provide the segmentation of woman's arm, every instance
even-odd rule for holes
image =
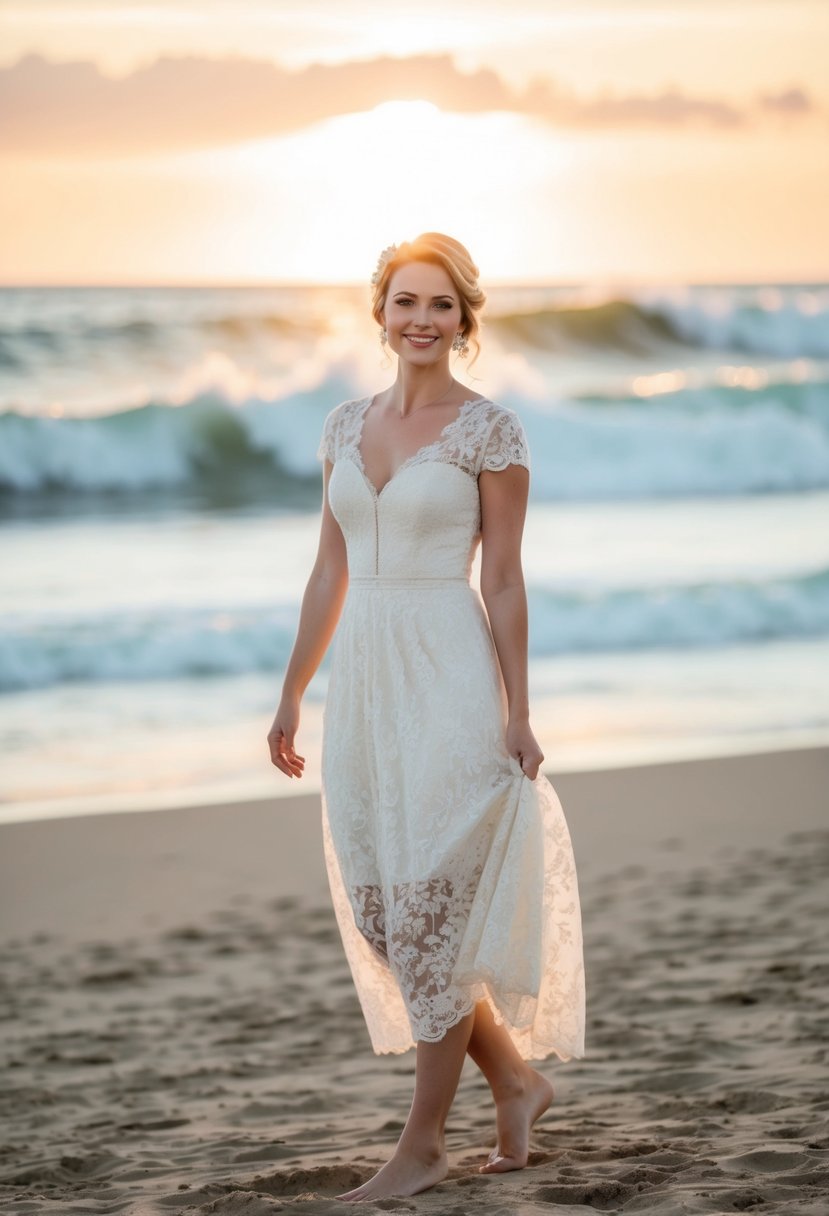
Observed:
[[[304,592],[296,638],[284,677],[280,704],[268,735],[272,763],[289,776],[301,776],[305,759],[294,751],[294,741],[299,722],[301,699],[308,684],[317,670],[329,645],[339,619],[348,584],[347,558],[344,538],[328,502],[328,484],[332,467],[331,460],[324,461],[322,518],[317,556]]]
[[[544,756],[529,726],[528,667],[528,613],[521,559],[521,547],[529,490],[529,469],[517,464],[510,464],[503,471],[483,470],[478,479],[481,507],[482,553],[481,572],[481,594],[487,611],[507,695],[508,707],[507,748],[521,763],[527,775],[534,780]]]

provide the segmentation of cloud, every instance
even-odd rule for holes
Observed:
[[[448,111],[477,112],[504,110],[535,116],[559,128],[603,128],[641,126],[679,126],[691,123],[734,128],[748,123],[748,113],[721,99],[689,97],[674,89],[655,96],[608,96],[582,100],[546,80],[533,82],[523,91],[509,87],[492,69],[461,72],[447,53],[312,65],[294,72],[269,61],[237,56],[221,58],[163,56],[123,77],[106,76],[93,61],[51,61],[36,53],[0,70],[0,151],[27,154],[126,156],[199,149],[292,132],[334,115],[366,110],[389,99],[425,99]],[[765,97],[764,107],[794,114],[809,111],[811,103],[802,89]]]
[[[770,111],[787,114],[801,114],[813,110],[813,104],[807,94],[801,88],[791,88],[775,94],[762,94],[759,103],[762,108]]]
[[[699,120],[718,127],[735,127],[743,125],[747,120],[745,114],[730,103],[716,99],[687,97],[674,88],[652,96],[633,95],[620,97],[607,95],[591,100],[576,100],[557,93],[546,83],[540,83],[531,87],[525,98],[526,107],[556,123],[584,127],[607,127],[627,125],[680,125]]]

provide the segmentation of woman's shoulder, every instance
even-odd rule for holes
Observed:
[[[350,398],[340,402],[329,410],[323,421],[322,433],[317,453],[318,458],[322,460],[326,457],[333,463],[337,458],[343,447],[353,435],[360,412],[360,408],[371,399],[367,397]]]
[[[330,409],[328,414],[326,420],[339,421],[353,413],[363,404],[370,400],[370,396],[362,396],[364,397],[350,398],[341,401]]]
[[[480,406],[481,431],[483,442],[480,469],[499,470],[510,464],[520,464],[530,469],[529,446],[525,430],[519,414],[516,410],[500,402],[487,398]]]
[[[496,432],[523,434],[523,427],[519,413],[514,409],[500,401],[486,397],[472,399],[468,404],[468,416],[472,421],[475,428],[486,440]]]
[[[475,407],[473,412],[476,416],[483,417],[493,422],[500,417],[509,417],[520,420],[517,412],[499,400],[483,396],[467,399],[467,404]]]
[[[330,409],[324,420],[324,430],[331,432],[336,432],[348,425],[349,420],[359,414],[360,408],[371,399],[367,397],[360,398],[349,398],[341,401]]]
[[[477,396],[470,395],[458,402],[458,419],[466,424],[466,429],[475,429],[488,426],[500,412],[503,407],[497,402],[490,398],[481,395]]]

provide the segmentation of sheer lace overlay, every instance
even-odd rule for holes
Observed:
[[[531,782],[505,748],[507,701],[485,605],[468,579],[480,535],[479,472],[530,463],[526,437],[516,413],[488,400],[468,401],[435,441],[411,455],[378,493],[365,475],[359,453],[362,419],[370,398],[336,406],[326,418],[318,455],[332,460],[328,502],[346,537],[350,582],[333,643],[323,727],[323,840],[333,903],[375,1052],[403,1052],[421,1040],[438,1040],[481,1000],[487,1000],[525,1059],[557,1053],[563,1060],[584,1054],[584,979],[580,914],[575,865],[565,818],[555,790],[542,772]]]
[[[463,883],[457,884],[447,877],[420,880],[395,885],[390,893],[384,893],[379,886],[354,888],[351,895],[357,927],[382,959],[390,960],[412,1020],[420,1029],[420,1037],[437,1039],[469,1008],[467,994],[453,982],[458,955],[474,897],[479,871],[472,870]]]

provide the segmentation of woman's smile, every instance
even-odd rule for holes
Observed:
[[[430,346],[438,340],[437,336],[422,335],[404,334],[403,336],[414,346],[420,348],[425,348]]]

